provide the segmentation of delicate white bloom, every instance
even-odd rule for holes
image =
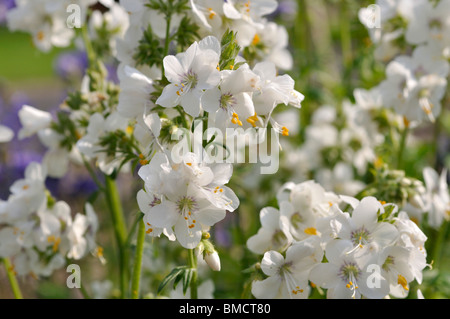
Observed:
[[[354,205],[352,214],[344,213],[338,209],[335,218],[331,219],[328,227],[332,228],[338,241],[345,241],[348,245],[353,247],[350,252],[360,259],[369,258],[373,253],[378,251],[382,248],[391,244],[398,239],[399,234],[396,227],[389,223],[378,221],[378,214],[382,215],[384,212],[384,206],[374,197],[365,197],[356,205],[355,201],[350,201],[351,205]]]
[[[170,164],[168,158],[163,153],[157,153],[148,165],[143,166],[139,171],[139,176],[145,181],[145,188],[148,193],[156,195],[161,201],[146,211],[144,221],[150,225],[146,232],[150,233],[155,229],[165,228],[170,229],[174,228],[174,232],[177,239],[184,248],[194,249],[199,243],[202,236],[202,231],[223,219],[227,211],[233,211],[239,206],[239,201],[233,191],[224,185],[231,178],[232,166],[228,164],[219,164],[209,167],[204,162],[200,162],[197,156],[192,153],[185,154],[181,164]]]
[[[236,70],[226,70],[222,71],[222,80],[219,86],[208,90],[203,94],[201,102],[204,109],[209,113],[210,127],[215,127],[221,129],[228,127],[238,127],[244,125],[250,127],[250,124],[242,121],[255,115],[255,109],[251,94],[256,90],[256,85],[258,81],[258,76],[250,70],[248,64],[243,64]]]
[[[172,83],[165,87],[161,95],[155,103],[165,107],[174,107],[180,104],[188,114],[195,117],[199,115],[201,108],[201,97],[204,91],[214,87],[219,84],[220,78],[220,74],[217,68],[220,56],[220,44],[217,38],[210,36],[199,42],[195,42],[190,46],[186,52],[180,53],[175,56],[168,56],[163,59],[165,74],[166,78]]]
[[[308,283],[309,272],[316,264],[321,262],[323,254],[322,249],[317,250],[312,243],[305,241],[292,245],[287,249],[285,258],[279,252],[271,250],[265,253],[261,263],[261,270],[269,277],[261,281],[254,281],[252,284],[252,294],[257,298],[262,298],[266,299],[279,298],[288,299],[286,298],[304,299],[308,298],[310,291],[310,287]]]
[[[150,101],[151,94],[154,90],[153,85],[153,81],[136,69],[129,66],[125,66],[119,69],[118,75],[119,77],[121,90],[119,96],[119,102],[117,108],[118,111],[121,116],[132,119],[134,118],[143,117],[147,107],[151,109],[155,105]]]
[[[258,231],[258,233],[250,237],[247,241],[247,246],[249,250],[257,254],[262,254],[267,251],[272,250],[283,251],[292,243],[293,239],[289,231],[289,226],[287,218],[280,218],[280,211],[272,207],[266,207],[261,210],[260,215],[261,228]]]
[[[129,18],[128,14],[123,7],[113,2],[107,4],[109,11],[102,14],[101,12],[97,10],[93,11],[90,17],[89,24],[90,37],[92,41],[96,41],[100,35],[98,33],[99,30],[106,29],[111,35],[109,43],[113,55],[117,54],[116,53],[116,43],[117,39],[123,38],[125,32],[128,28],[129,22]]]
[[[9,128],[9,127],[2,125],[0,125],[0,143],[4,143],[9,142],[14,138],[14,131]]]
[[[18,134],[19,140],[24,138],[29,137],[35,134],[39,131],[49,127],[52,121],[52,117],[50,113],[40,110],[28,105],[24,105],[18,113],[19,117],[22,127]]]
[[[255,109],[255,114],[269,118],[277,104],[283,104],[287,105],[290,104],[295,107],[301,107],[301,103],[304,99],[304,96],[299,92],[294,89],[294,80],[288,75],[277,75],[276,65],[271,62],[259,62],[253,69],[254,73],[259,76],[258,82],[256,84],[256,91],[254,92],[252,97]]]
[[[367,285],[371,282],[368,278],[371,274],[367,269],[367,262],[360,258],[356,258],[354,254],[348,254],[353,248],[353,244],[347,241],[341,240],[336,240],[327,244],[325,251],[325,256],[329,262],[319,264],[312,269],[310,275],[310,280],[318,286],[327,289],[327,298],[332,299],[346,299],[353,298],[358,299],[363,296],[372,299],[377,299],[385,297],[389,292],[389,283],[381,277],[379,288],[372,288]]]
[[[425,210],[428,211],[428,222],[431,227],[438,229],[444,221],[448,221],[450,218],[450,198],[447,181],[447,169],[443,169],[440,177],[437,172],[429,166],[423,169],[423,175],[426,187],[426,193],[425,197],[426,205]]]
[[[107,153],[100,144],[100,138],[105,134],[109,132],[113,132],[116,130],[120,130],[124,131],[128,126],[128,120],[124,118],[116,112],[111,114],[105,119],[100,113],[95,113],[91,116],[87,130],[87,133],[82,138],[78,140],[76,146],[84,155],[91,159],[96,158],[98,167],[106,174],[110,174],[120,165],[121,161],[120,156],[113,156]]]

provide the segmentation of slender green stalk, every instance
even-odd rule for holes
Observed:
[[[115,234],[118,246],[119,256],[120,285],[122,298],[126,298],[128,289],[129,278],[128,263],[129,256],[128,247],[126,246],[127,236],[127,230],[119,194],[115,180],[112,177],[105,175],[105,192],[107,204],[111,214]]]
[[[82,153],[82,159],[86,169],[94,182],[99,189],[100,191],[104,191],[104,187],[100,181],[92,168],[90,164],[87,160],[85,156]]]
[[[2,258],[6,270],[8,279],[10,283],[14,296],[17,299],[23,299],[23,298],[14,270],[9,258]]]
[[[166,26],[165,41],[163,55],[164,57],[168,55],[169,48],[170,42],[170,28],[171,20],[171,16],[170,14],[166,16]],[[164,67],[162,64],[162,72],[163,78],[164,78],[165,71],[164,73]]]
[[[88,293],[84,286],[84,284],[81,284],[80,287],[80,291],[84,299],[91,299],[91,298]]]
[[[141,277],[142,261],[144,248],[145,236],[145,226],[144,222],[141,217],[139,224],[137,238],[136,250],[135,255],[135,261],[132,278],[132,289],[131,287],[132,295],[132,299],[138,299],[139,297],[140,281]]]
[[[198,291],[197,276],[198,278],[197,269],[197,258],[195,254],[195,250],[193,249],[189,249],[189,260],[188,260],[190,268],[194,269],[190,283],[190,289],[191,299],[198,299]]]
[[[96,62],[96,55],[91,42],[89,39],[88,31],[87,30],[87,26],[83,25],[81,29],[81,32],[87,55],[89,64],[92,67]]]
[[[445,221],[444,221],[439,230],[438,232],[437,230],[437,235],[433,244],[433,250],[432,255],[433,267],[439,269],[440,266],[440,262],[442,254],[443,246],[446,241],[446,239],[448,231],[448,226],[449,222]]]
[[[399,146],[397,156],[397,166],[396,164],[397,169],[402,169],[403,167],[403,162],[404,154],[406,143],[407,138],[409,131],[409,126],[407,125],[405,125],[405,127],[402,133],[401,134]]]

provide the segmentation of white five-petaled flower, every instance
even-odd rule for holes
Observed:
[[[261,270],[269,277],[261,281],[254,281],[252,284],[252,294],[257,298],[279,298],[304,299],[308,298],[310,291],[310,287],[308,284],[309,271],[316,262],[310,262],[313,260],[321,261],[323,253],[321,248],[318,253],[316,248],[309,242],[305,241],[294,244],[287,249],[285,258],[281,253],[272,250],[265,253],[261,265]]]
[[[384,247],[392,243],[397,239],[399,235],[395,226],[389,223],[378,221],[378,215],[384,212],[384,206],[374,197],[365,197],[360,202],[351,199],[347,202],[354,208],[351,216],[347,213],[343,213],[340,209],[336,208],[336,214],[335,218],[331,219],[328,226],[335,231],[336,241],[345,241],[348,245],[354,247],[346,254],[353,254],[359,259],[367,259]],[[346,202],[346,197],[342,197]]]
[[[161,95],[155,103],[165,107],[174,107],[180,104],[188,114],[195,117],[199,115],[201,110],[201,97],[204,91],[218,85],[220,80],[220,73],[217,68],[220,56],[220,44],[216,37],[208,36],[199,42],[195,42],[188,48],[186,52],[180,53],[175,56],[171,55],[165,57],[163,61],[165,74],[170,84],[165,87]]]
[[[219,86],[210,89],[205,92],[202,97],[202,103],[203,107],[209,114],[210,126],[222,129],[228,127],[251,126],[245,120],[255,116],[255,109],[251,94],[257,89],[258,76],[249,68],[248,64],[243,64],[236,70],[225,70],[221,72],[222,78]]]
[[[380,277],[379,287],[370,287],[371,282],[368,277],[373,273],[367,270],[367,264],[362,258],[355,258],[354,254],[347,253],[353,249],[352,244],[347,241],[336,240],[327,244],[325,251],[325,255],[328,262],[316,265],[310,272],[310,280],[315,284],[323,288],[327,289],[327,298],[334,299],[347,299],[351,298],[358,299],[362,296],[372,299],[377,299],[385,297],[389,292],[389,285],[387,281]]]

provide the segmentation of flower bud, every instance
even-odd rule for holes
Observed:
[[[221,267],[220,258],[216,250],[211,253],[205,252],[204,255],[204,259],[205,261],[212,270],[216,271],[220,271]]]

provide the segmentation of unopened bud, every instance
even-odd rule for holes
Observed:
[[[211,253],[204,252],[204,259],[205,261],[212,270],[216,271],[220,271],[221,267],[220,258],[216,250]]]

